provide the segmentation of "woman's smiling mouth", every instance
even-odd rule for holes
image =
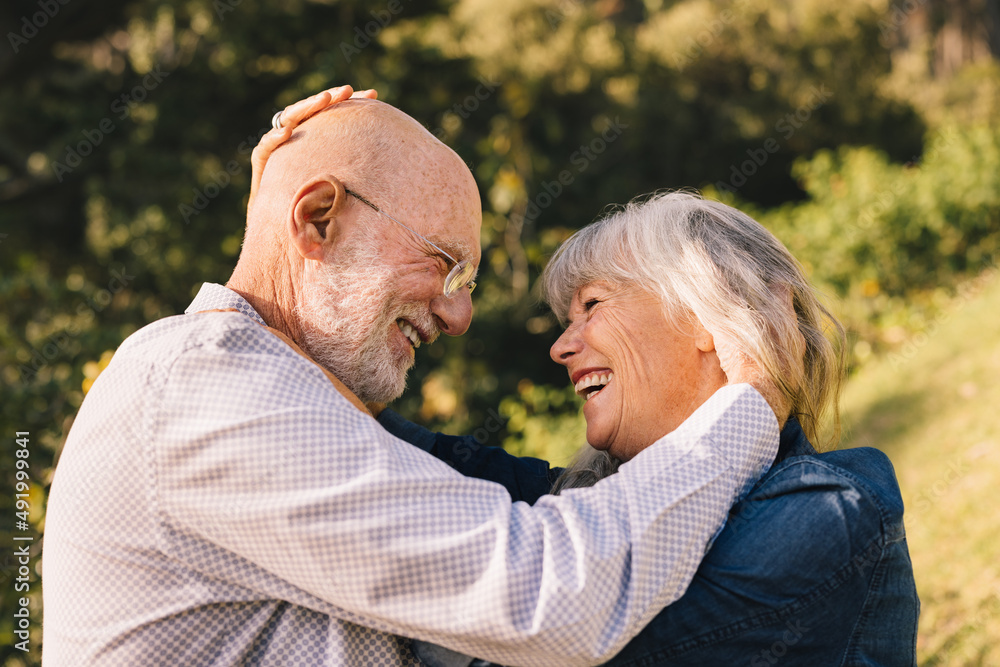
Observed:
[[[578,379],[575,383],[574,387],[577,394],[587,400],[599,393],[614,377],[614,373],[608,369],[603,369],[597,371],[589,372]]]

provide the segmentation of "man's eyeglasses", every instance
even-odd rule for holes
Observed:
[[[403,227],[420,238],[455,264],[445,279],[443,291],[445,297],[450,297],[461,288],[467,287],[470,293],[476,288],[476,282],[472,279],[475,273],[475,266],[467,260],[460,261],[421,234],[382,210],[376,205],[363,196],[357,193],[345,188],[346,193],[354,197],[380,214]]]

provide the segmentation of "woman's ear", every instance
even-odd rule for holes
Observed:
[[[700,351],[706,353],[715,351],[715,344],[714,337],[704,327],[698,318],[692,314],[691,317],[691,324],[696,347]]]
[[[333,245],[338,235],[337,217],[344,207],[348,196],[342,183],[335,176],[325,175],[312,179],[302,186],[293,198],[288,224],[288,231],[291,244],[304,259],[322,260],[328,248]]]
[[[714,338],[706,331],[703,335],[696,336],[696,347],[702,352],[711,352],[715,351],[715,347]]]

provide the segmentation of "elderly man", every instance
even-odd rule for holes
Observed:
[[[46,526],[44,665],[415,665],[406,636],[431,641],[506,664],[593,664],[614,655],[661,608],[682,595],[728,510],[775,456],[779,442],[776,414],[758,392],[744,384],[722,388],[681,427],[635,457],[638,462],[599,486],[568,496],[516,504],[500,485],[464,476],[385,431],[364,407],[399,395],[416,348],[443,333],[458,336],[470,326],[472,281],[479,261],[480,204],[476,184],[461,160],[407,115],[374,100],[349,100],[305,122],[269,160],[250,212],[242,254],[228,286],[206,284],[185,313],[149,325],[129,338],[91,388],[66,443],[52,485]],[[701,479],[685,473],[694,460],[713,473]]]

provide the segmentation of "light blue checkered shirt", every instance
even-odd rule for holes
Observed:
[[[205,665],[416,665],[406,637],[414,637],[507,665],[595,664],[613,655],[665,605],[681,597],[731,505],[773,461],[778,445],[778,425],[766,402],[747,384],[722,389],[680,427],[594,487],[545,497],[533,506],[514,502],[500,485],[463,477],[425,452],[394,438],[337,392],[320,370],[262,327],[259,315],[233,291],[208,283],[185,313],[142,328],[124,343],[88,393],[60,457],[49,499],[44,548],[44,665],[200,666]],[[236,308],[238,313],[195,313],[216,308]]]

